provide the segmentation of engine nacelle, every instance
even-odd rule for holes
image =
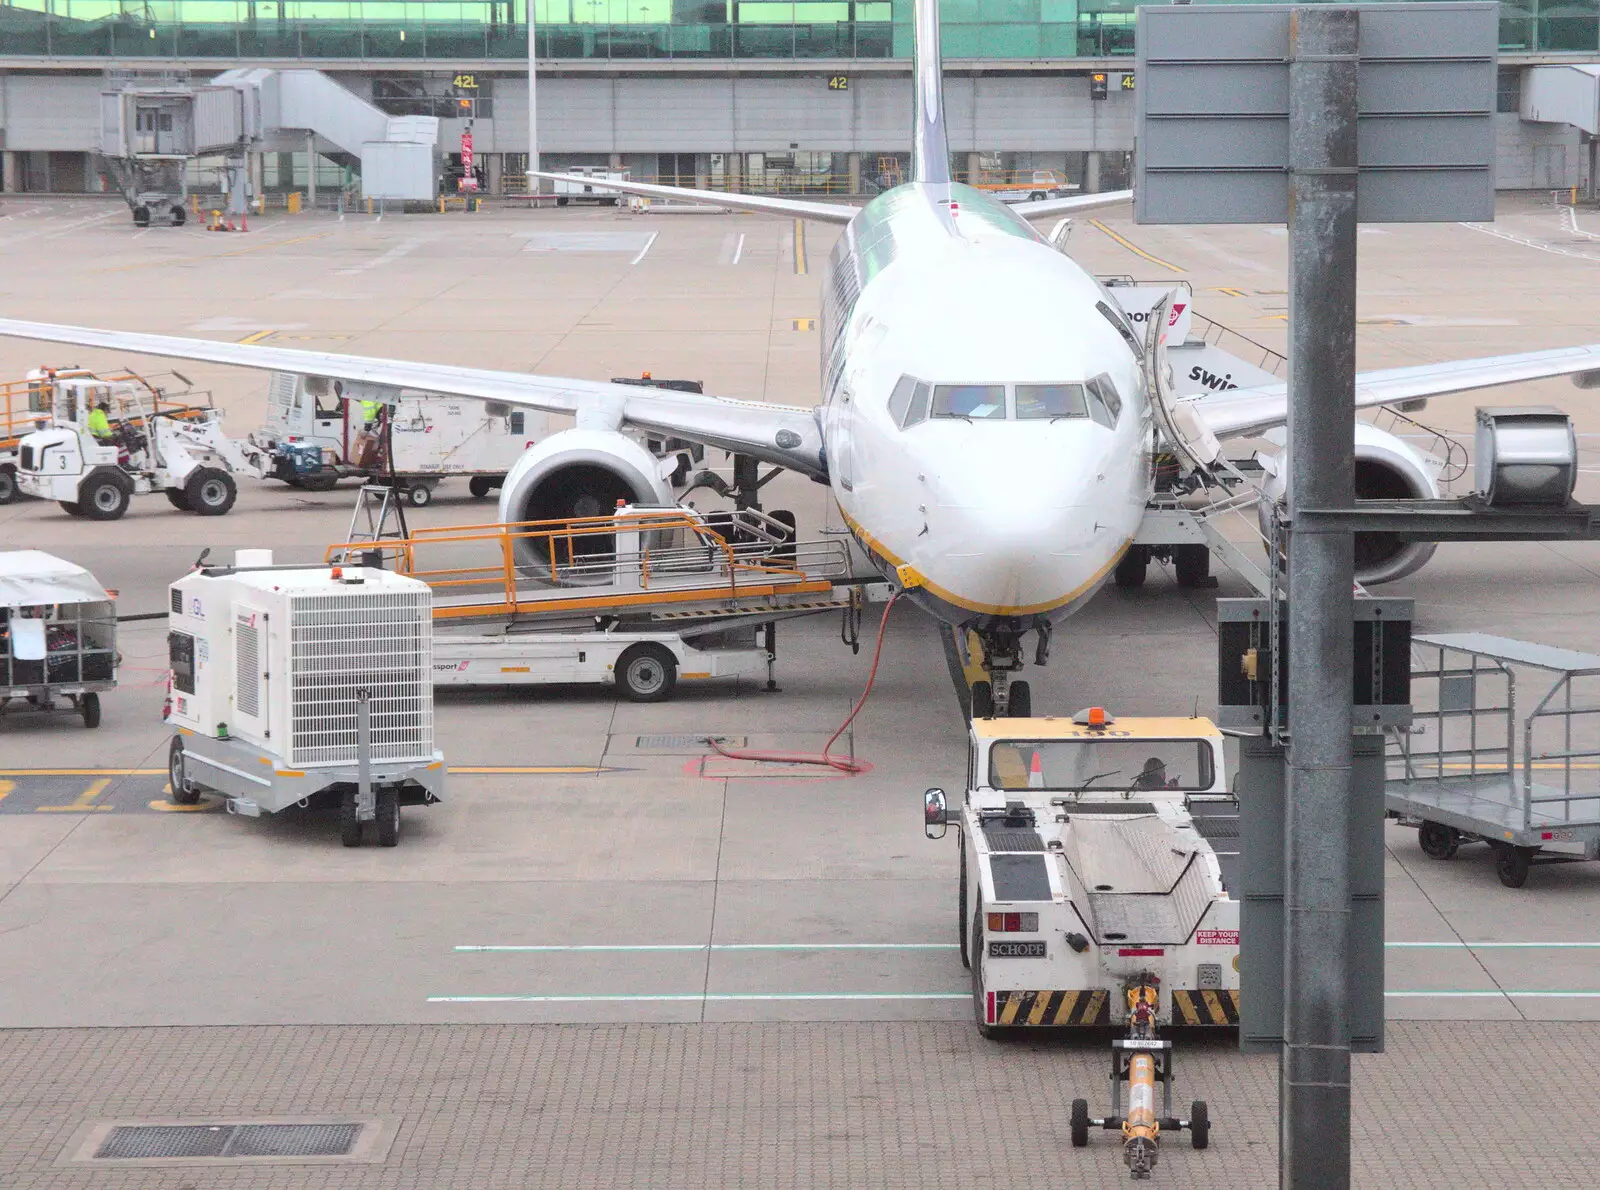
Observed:
[[[676,455],[659,460],[635,439],[616,431],[573,428],[551,435],[524,452],[507,474],[500,493],[499,516],[502,522],[565,520],[609,515],[619,503],[669,505],[675,502],[666,477],[680,464]],[[613,552],[615,540],[608,534],[572,538],[572,553],[579,558]],[[519,563],[546,566],[550,563],[544,542],[520,538],[516,544]]]
[[[1439,497],[1438,479],[1442,466],[1440,460],[1418,451],[1398,437],[1361,420],[1355,424],[1355,486],[1357,499],[1435,499]],[[1432,542],[1404,542],[1392,533],[1357,533],[1354,538],[1355,578],[1366,586],[1393,581],[1417,571],[1431,559],[1437,546]],[[1263,535],[1269,535],[1268,519],[1272,506],[1285,498],[1288,482],[1287,450],[1257,456],[1268,476],[1263,486],[1263,499],[1258,508]],[[1276,441],[1282,438],[1281,430],[1268,437]]]

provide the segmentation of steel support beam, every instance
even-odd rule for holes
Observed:
[[[1354,504],[1354,401],[1356,302],[1358,10],[1300,6],[1291,14],[1289,83],[1290,247],[1290,358],[1288,423],[1290,536],[1288,567],[1290,708],[1285,862],[1284,1043],[1280,1055],[1280,1186],[1297,1190],[1344,1190],[1350,1185],[1350,839],[1352,807],[1353,542],[1350,530],[1293,520],[1299,508],[1348,508]]]
[[[1575,503],[1562,507],[1493,507],[1471,496],[1456,500],[1357,500],[1351,508],[1301,508],[1296,515],[1299,528],[1339,528],[1354,532],[1392,533],[1404,541],[1569,540],[1594,540],[1600,537],[1600,507]]]

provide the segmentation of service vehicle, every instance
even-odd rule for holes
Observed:
[[[381,478],[415,508],[429,503],[438,484],[446,478],[464,478],[474,496],[484,499],[500,488],[507,472],[528,446],[547,436],[548,417],[542,413],[495,402],[406,390],[394,404],[363,404],[344,395],[344,385],[318,377],[278,372],[269,381],[267,419],[250,437],[251,444],[270,458],[270,476],[299,489],[329,491],[343,478]]]
[[[1227,784],[1221,732],[1206,718],[1117,718],[1097,707],[1071,717],[983,718],[971,721],[968,789],[961,807],[950,808],[943,789],[929,789],[924,796],[925,828],[930,838],[942,838],[947,822],[959,827],[960,871],[956,910],[961,959],[971,969],[975,1023],[987,1037],[1011,1027],[1129,1025],[1128,988],[1152,984],[1160,988],[1153,1025],[1237,1026],[1239,999],[1239,904],[1228,892],[1237,862],[1238,806]]]
[[[443,797],[446,769],[434,741],[431,667],[432,597],[426,583],[363,565],[305,568],[273,566],[271,550],[239,550],[233,566],[201,566],[169,587],[170,695],[165,719],[175,730],[168,759],[171,800],[195,805],[206,791],[222,796],[229,812],[254,817],[294,808],[338,810],[343,845],[359,846],[369,821],[381,846],[395,846],[400,839],[402,806],[433,804]]]
[[[600,166],[579,166],[569,168],[564,171],[567,177],[554,179],[553,190],[558,206],[566,206],[570,202],[589,201],[616,206],[620,204],[621,194],[618,190],[605,187],[603,183],[609,181],[630,181],[631,171],[627,169],[616,169]]]
[[[101,722],[100,693],[116,687],[118,664],[115,592],[109,592],[84,568],[39,550],[0,551],[0,720],[19,706],[49,712],[65,704],[82,716],[85,727],[96,728]]]
[[[270,462],[256,447],[230,439],[222,429],[222,412],[189,387],[175,396],[142,377],[103,378],[80,370],[60,371],[43,370],[29,375],[35,403],[46,425],[22,436],[17,449],[17,486],[23,494],[57,501],[68,514],[95,520],[114,520],[124,516],[134,496],[162,493],[175,508],[205,516],[225,515],[237,498],[236,474],[263,476]]]
[[[1038,201],[1070,195],[1078,190],[1078,185],[1069,182],[1056,171],[1046,169],[1020,173],[1009,179],[996,181],[984,180],[973,183],[974,188],[992,193],[1003,201]]]

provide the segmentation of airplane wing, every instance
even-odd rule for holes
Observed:
[[[1053,199],[1008,203],[1016,213],[1030,219],[1064,214],[1131,201],[1134,193],[1130,190],[1090,194],[1082,194]]]
[[[1600,388],[1600,344],[1364,372],[1355,376],[1355,407],[1363,408],[1570,374],[1580,388]],[[1248,437],[1287,423],[1287,384],[1280,383],[1207,394],[1180,402],[1217,438]]]
[[[805,200],[701,190],[679,187],[533,171],[533,176],[551,180],[573,182],[601,190],[615,190],[644,197],[693,201],[735,210],[774,214],[828,223],[847,224],[860,209],[854,205],[816,202]]]
[[[738,452],[818,478],[826,477],[821,435],[813,410],[631,385],[282,348],[263,344],[248,344],[0,319],[0,335],[264,370],[323,377],[342,382],[347,398],[393,400],[402,389],[483,399],[575,417],[593,428],[615,428],[626,425],[651,433],[686,438],[716,448]]]

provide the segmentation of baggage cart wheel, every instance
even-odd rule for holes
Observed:
[[[1072,1146],[1079,1148],[1087,1147],[1089,1140],[1090,1119],[1087,1099],[1078,1098],[1073,1100],[1071,1107],[1070,1125]]]
[[[967,932],[968,877],[964,841],[958,833],[959,867],[958,900],[958,919],[957,923],[959,952],[963,967],[970,969],[972,965]]]
[[[1205,1101],[1197,1100],[1192,1102],[1189,1125],[1192,1147],[1197,1150],[1207,1149],[1209,1142],[1209,1122],[1208,1107]]]
[[[1127,589],[1134,589],[1144,586],[1150,556],[1148,547],[1134,545],[1130,547],[1117,564],[1113,573],[1114,582],[1117,587]]]
[[[1028,682],[1024,680],[1011,682],[1009,689],[1007,717],[1022,718],[1031,717],[1031,688]]]
[[[984,681],[973,682],[971,689],[971,700],[972,716],[973,720],[992,718],[994,714],[994,703],[991,683]]]
[[[171,208],[170,215],[171,225],[175,227],[180,227],[184,225],[186,221],[186,213],[184,208],[180,205],[175,205]]]
[[[151,214],[148,207],[140,205],[134,208],[132,212],[133,221],[136,227],[144,228],[149,226],[151,218]]]
[[[100,701],[97,693],[91,692],[82,695],[78,701],[78,708],[86,728],[93,729],[99,727],[101,720],[101,712]]]
[[[357,815],[356,799],[358,794],[353,788],[342,793],[340,801],[340,832],[342,845],[348,848],[360,847],[362,842],[362,824]]]
[[[469,492],[473,497],[481,499],[489,497],[499,485],[490,478],[485,476],[474,476],[469,481]]]
[[[1439,823],[1425,820],[1419,827],[1418,839],[1421,850],[1429,857],[1441,861],[1453,859],[1459,850],[1460,834],[1455,828]]]
[[[198,468],[190,476],[184,485],[184,495],[192,510],[200,516],[218,516],[226,514],[232,507],[237,497],[237,487],[231,475],[224,471],[213,468]]]
[[[58,501],[59,506],[70,515],[75,517],[82,516],[82,511],[80,505],[74,501]]]
[[[9,464],[0,466],[0,505],[10,504],[18,498],[18,489],[16,481],[16,468]]]
[[[303,490],[314,492],[327,492],[335,489],[338,482],[337,474],[312,473],[312,474],[297,477],[295,485]]]
[[[1529,874],[1535,849],[1499,843],[1496,847],[1496,871],[1502,885],[1509,888],[1520,888],[1524,886]]]
[[[106,470],[90,473],[79,487],[77,506],[83,515],[91,520],[106,521],[119,519],[125,514],[131,501],[131,486],[125,478]]]
[[[1177,583],[1180,587],[1189,588],[1209,586],[1210,572],[1210,552],[1208,547],[1203,545],[1181,545],[1174,547],[1173,557]]]
[[[171,506],[179,511],[192,511],[192,507],[189,503],[186,495],[183,490],[176,488],[167,488],[163,493]]]
[[[401,829],[401,814],[398,787],[388,787],[378,791],[376,811],[377,840],[381,847],[396,847],[400,839]]]
[[[631,646],[618,660],[615,671],[618,684],[630,700],[638,702],[657,702],[667,700],[676,685],[676,663],[671,653],[661,645],[644,643]]]
[[[196,805],[200,799],[200,789],[187,777],[185,752],[180,737],[174,737],[169,748],[169,800],[176,805]]]
[[[413,507],[421,508],[430,504],[433,499],[431,485],[419,484],[402,490],[402,497],[406,503]]]

